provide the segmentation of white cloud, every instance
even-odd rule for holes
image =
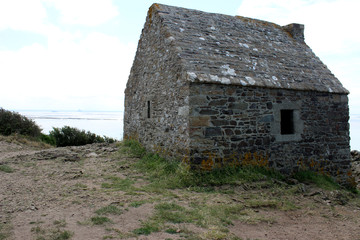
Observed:
[[[305,41],[318,53],[328,53],[350,52],[354,50],[353,47],[360,44],[360,31],[356,31],[357,27],[356,24],[360,22],[360,17],[357,10],[360,9],[360,1],[356,0],[343,0],[339,1],[329,0],[318,0],[320,1],[304,0],[243,0],[238,10],[238,14],[254,18],[258,18],[276,23],[282,25],[286,25],[290,23],[298,23],[305,24]],[[356,47],[359,51],[360,47]]]
[[[0,30],[6,29],[10,29],[27,31],[31,31],[38,32],[43,26],[43,22],[47,15],[46,10],[42,4],[42,0],[2,0],[0,3]]]
[[[76,24],[90,26],[96,26],[102,24],[115,17],[119,14],[117,8],[113,5],[112,0],[44,0],[52,5],[60,11],[61,17],[62,22],[68,24]]]
[[[137,44],[127,44],[122,42],[116,37],[93,31],[88,27],[86,32],[80,25],[74,32],[63,31],[62,25],[57,25],[48,14],[53,14],[56,8],[59,12],[60,20],[67,24],[71,24],[91,26],[97,26],[106,22],[118,15],[118,11],[111,0],[20,0],[4,1],[0,0],[0,31],[6,29],[35,32],[41,34],[47,38],[47,45],[42,45],[37,43],[26,45],[15,51],[0,51],[0,77],[3,91],[0,97],[1,106],[11,109],[39,109],[44,108],[49,109],[112,109],[116,110],[122,107],[123,94]]]
[[[6,51],[0,52],[0,64],[3,70],[0,73],[0,79],[5,80],[1,89],[7,89],[0,97],[0,102],[5,103],[8,101],[14,102],[17,97],[19,105],[23,105],[19,96],[26,96],[28,107],[29,105],[29,99],[35,103],[34,109],[44,105],[64,106],[59,109],[70,108],[75,109],[82,108],[93,109],[101,103],[109,105],[103,105],[103,108],[110,109],[113,105],[114,109],[119,109],[114,105],[119,105],[132,63],[136,48],[136,44],[124,44],[114,37],[99,33],[93,33],[82,38],[64,34],[57,38],[53,38],[52,42],[47,47],[37,44],[24,47],[17,51]],[[52,99],[53,103],[45,103],[39,104],[38,98],[45,99]]]

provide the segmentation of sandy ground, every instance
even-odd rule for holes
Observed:
[[[326,192],[316,189],[307,189],[304,193],[295,195],[290,200],[299,208],[288,210],[265,208],[251,208],[251,216],[263,220],[253,221],[235,220],[228,228],[230,238],[225,238],[211,232],[216,230],[209,228],[204,228],[186,223],[180,223],[175,226],[180,232],[187,228],[188,234],[171,234],[164,231],[156,232],[149,235],[135,235],[132,230],[139,228],[143,222],[153,214],[156,201],[170,199],[169,193],[178,196],[182,204],[186,205],[189,199],[201,198],[203,195],[181,190],[172,190],[165,196],[157,196],[157,193],[145,192],[137,194],[121,191],[108,191],[103,189],[102,185],[110,175],[122,178],[137,174],[128,169],[127,162],[137,160],[124,156],[120,165],[116,156],[117,145],[96,144],[79,147],[73,147],[50,149],[35,149],[22,144],[0,141],[0,165],[10,166],[14,171],[10,173],[0,171],[0,219],[4,239],[68,239],[53,237],[65,231],[71,232],[71,239],[193,239],[225,239],[299,239],[303,240],[324,239],[360,239],[360,202],[354,197],[342,196],[335,192]],[[96,215],[95,210],[108,205],[113,205],[123,209],[123,213],[118,215],[111,215],[111,223],[105,225],[95,225],[89,220]],[[221,195],[207,201],[225,202],[229,201],[240,202],[250,196],[250,192],[239,188],[234,191],[238,194],[230,197]],[[147,202],[137,207],[131,207],[131,202],[149,199],[159,199]],[[147,183],[140,178],[135,184],[141,186]],[[263,194],[259,190],[251,191],[251,196]]]

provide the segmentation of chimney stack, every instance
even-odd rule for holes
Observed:
[[[300,42],[304,42],[304,25],[302,24],[293,23],[282,27],[285,31],[289,33],[296,41]]]

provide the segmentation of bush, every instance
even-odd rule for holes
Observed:
[[[61,128],[55,128],[55,126],[51,132],[50,130],[50,134],[49,137],[55,140],[56,144],[57,147],[74,146],[78,146],[95,143],[102,143],[104,142],[111,143],[115,142],[115,140],[111,138],[106,137],[102,137],[88,131],[82,130],[68,126],[65,126]]]
[[[41,134],[40,139],[40,141],[53,146],[56,146],[56,142],[55,138],[51,135]]]
[[[39,126],[32,120],[18,113],[9,111],[2,108],[0,108],[0,134],[3,135],[8,136],[12,134],[19,134],[21,135],[28,136],[36,138],[40,137],[41,133],[41,130]]]

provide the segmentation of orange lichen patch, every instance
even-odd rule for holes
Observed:
[[[124,136],[124,140],[134,140],[138,141],[139,137],[137,133],[136,133],[132,135],[126,135]]]
[[[348,179],[347,177],[348,184],[352,187],[356,188],[357,187],[357,183],[355,178],[356,177],[352,176],[352,171],[348,171],[347,173]]]
[[[148,16],[149,22],[148,26],[150,27],[152,23],[152,21],[153,15],[155,10],[160,10],[160,8],[159,4],[155,3],[156,4],[151,5],[148,11]]]
[[[213,169],[214,163],[212,159],[210,159],[204,160],[206,159],[202,160],[201,165],[201,169],[204,170],[209,171]]]
[[[160,5],[157,3],[153,3],[155,4],[151,5],[159,10],[161,10]]]

